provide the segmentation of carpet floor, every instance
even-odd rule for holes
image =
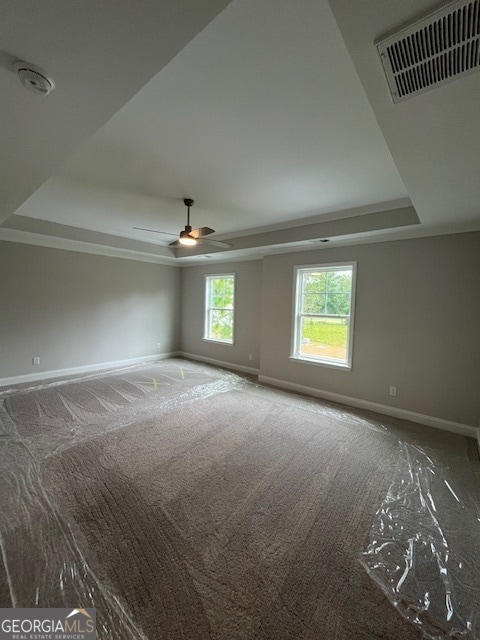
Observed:
[[[9,451],[3,444],[4,488],[0,506],[10,523],[2,531],[3,568],[0,606],[95,606],[102,625],[98,638],[146,638],[150,640],[415,640],[422,633],[400,615],[359,563],[378,507],[388,492],[399,453],[398,439],[459,455],[472,456],[472,443],[463,437],[392,421],[262,387],[229,373],[181,360],[171,361],[35,389],[13,389],[3,397],[2,416]]]

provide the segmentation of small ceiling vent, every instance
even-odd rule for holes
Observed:
[[[380,55],[393,101],[397,103],[480,69],[480,0],[457,0],[390,36],[376,43],[377,49]]]

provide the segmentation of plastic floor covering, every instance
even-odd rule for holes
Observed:
[[[373,512],[358,519],[363,547],[353,550],[356,565],[372,579],[380,598],[387,598],[412,628],[412,636],[434,639],[480,639],[480,466],[474,442],[462,437],[260,386],[229,371],[176,359],[92,375],[0,389],[0,607],[97,607],[97,634],[100,639],[212,638],[216,639],[317,638],[322,627],[321,588],[312,582],[322,575],[291,571],[292,583],[274,572],[257,575],[253,568],[241,574],[242,558],[260,558],[270,572],[281,554],[288,555],[294,535],[312,535],[322,513],[319,504],[328,500],[327,466],[335,464],[326,455],[323,468],[320,457],[330,441],[356,466],[355,451],[365,442],[385,441],[395,463],[382,471],[387,483],[378,499],[374,488],[369,488]],[[163,591],[155,592],[158,576],[151,576],[149,603],[143,602],[134,584],[120,588],[102,558],[105,551],[88,532],[97,526],[95,512],[80,508],[94,495],[105,490],[104,476],[110,479],[109,491],[123,482],[120,500],[143,501],[142,488],[149,501],[144,522],[138,524],[150,538],[164,535],[155,525],[180,531],[185,547],[171,550],[173,557],[183,549],[185,570],[195,587],[185,595],[185,614],[172,617],[167,609],[179,608],[184,585],[169,584],[169,603],[162,602]],[[192,490],[184,481],[191,468],[191,484],[197,492],[207,473],[213,473],[217,493],[207,484],[203,490],[206,508],[212,490],[211,520],[203,522],[200,508],[193,519]],[[130,549],[118,550],[117,564],[125,553],[139,559],[142,552],[139,536],[130,523],[121,536]],[[335,621],[335,639],[382,637],[385,631],[359,631]],[[291,480],[291,496],[274,497],[288,478],[290,459],[296,456],[298,468]],[[252,441],[250,457],[234,453],[233,440]],[[289,447],[289,430],[302,434],[301,454]],[[202,562],[189,558],[188,541],[202,545]],[[306,594],[318,589],[312,601],[300,603],[290,595],[296,589]],[[273,543],[285,521],[291,528],[293,538]],[[249,524],[241,529],[242,547],[232,532],[243,517]],[[339,486],[344,481],[340,467],[331,476]],[[245,506],[255,493],[262,496],[249,511]],[[277,477],[276,459],[284,460],[283,475]],[[257,602],[272,610],[268,623]],[[162,564],[163,582],[169,582],[168,563]],[[157,506],[166,519],[150,520]],[[223,488],[240,468],[229,493]],[[229,603],[221,616],[217,611],[220,600]],[[257,591],[256,602],[248,600],[250,586]],[[314,512],[316,519],[302,529],[302,523]],[[147,466],[162,472],[142,476]],[[259,438],[255,415],[265,433]],[[290,566],[304,562],[297,554]],[[69,500],[79,486],[75,505]],[[238,555],[229,567],[229,553]],[[127,469],[120,480],[119,464]],[[216,578],[215,594],[209,575]],[[366,604],[362,616],[371,615]],[[326,435],[318,436],[320,425]],[[271,438],[273,453],[267,451]]]

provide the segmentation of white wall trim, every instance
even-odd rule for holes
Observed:
[[[158,354],[122,360],[93,364],[62,369],[45,371],[21,375],[5,378],[0,378],[0,387],[13,385],[47,379],[62,377],[111,369],[131,366],[132,365],[161,360],[177,356],[179,352],[169,352],[171,353]]]
[[[0,228],[0,240],[64,250],[86,253],[111,257],[127,259],[144,262],[169,265],[178,267],[175,257],[161,256],[153,254],[148,254],[125,249],[64,238],[39,234],[35,233],[12,229]]]
[[[289,390],[350,406],[371,411],[393,417],[455,433],[470,437],[477,438],[480,448],[480,429],[476,427],[402,409],[358,398],[351,397],[336,393],[322,390],[262,375],[259,375],[258,380],[261,383],[267,384]]]
[[[207,357],[197,355],[182,351],[179,351],[177,355],[182,357],[196,361],[203,362],[217,366],[254,375],[259,375],[259,369],[254,368],[233,363],[219,360]]]

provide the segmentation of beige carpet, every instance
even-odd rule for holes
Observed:
[[[9,593],[17,593],[17,606],[47,606],[61,603],[62,580],[77,580],[76,597],[89,590],[87,601],[68,605],[96,606],[102,619],[102,608],[117,607],[99,634],[99,638],[133,637],[132,627],[150,640],[370,640],[374,639],[405,640],[421,638],[420,632],[401,617],[359,564],[359,554],[365,549],[375,513],[389,489],[398,456],[398,438],[467,455],[467,439],[419,427],[386,424],[348,410],[262,388],[212,368],[177,360],[113,375],[5,396],[2,419],[25,449],[15,460],[28,460],[28,481],[6,478],[11,491],[31,496],[18,502],[2,502],[4,514],[25,504],[30,516],[18,515],[18,525],[2,532],[9,576],[0,589],[1,606],[12,606]],[[49,585],[27,585],[29,568],[32,576],[55,574]],[[43,535],[52,551],[41,553]],[[115,622],[124,611],[128,626]]]

